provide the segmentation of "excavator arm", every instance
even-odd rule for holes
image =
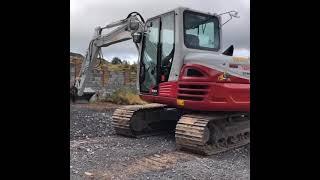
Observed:
[[[110,24],[104,27],[99,27],[95,28],[93,39],[90,41],[88,49],[84,60],[82,64],[79,76],[75,81],[71,89],[71,95],[74,99],[76,96],[81,97],[84,93],[86,84],[90,78],[93,67],[97,60],[98,54],[101,53],[101,47],[107,47],[114,44],[132,39],[133,38],[138,51],[140,52],[141,45],[138,43],[141,39],[142,33],[144,29],[144,20],[140,14],[136,12],[131,12],[127,18]],[[116,28],[105,34],[102,34],[102,30],[111,28]],[[94,94],[93,92],[91,96]]]

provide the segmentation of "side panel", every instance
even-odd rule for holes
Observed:
[[[216,80],[224,73],[199,65],[193,64],[184,66],[182,70],[178,81],[172,81],[159,84],[159,96],[142,95],[141,98],[150,102],[153,102],[165,104],[176,107],[193,110],[206,111],[241,111],[250,112],[250,83],[248,80],[235,77],[229,77],[230,80],[222,81]],[[187,77],[186,69],[193,68],[203,72],[204,76],[200,77]],[[176,104],[179,99],[180,105]]]
[[[143,94],[140,95],[141,98],[146,101],[151,103],[154,102],[168,105],[176,107],[177,87],[177,81],[174,82],[164,82],[159,84],[159,92],[158,96]]]
[[[159,96],[166,97],[171,97],[175,98],[176,97],[177,87],[177,83],[175,82],[163,82],[165,83],[160,83],[159,86]]]

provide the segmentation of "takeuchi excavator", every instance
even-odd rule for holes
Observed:
[[[97,27],[91,41],[82,66],[78,80],[71,89],[71,96],[76,97],[90,96],[90,92],[85,92],[85,85],[89,78],[92,69],[97,60],[98,55],[101,54],[101,48],[132,39],[139,53],[137,87],[140,97],[150,104],[142,105],[128,105],[116,109],[112,117],[112,124],[117,134],[130,137],[136,137],[145,136],[165,129],[174,123],[176,145],[178,149],[206,155],[215,154],[250,143],[250,61],[237,58],[233,56],[233,45],[222,51],[222,27],[226,22],[222,23],[222,14],[229,15],[228,21],[234,17],[238,17],[236,10],[220,14],[202,12],[182,7],[173,10],[151,18],[145,21],[139,13],[135,12],[130,13],[125,19],[112,23],[104,27]],[[103,29],[111,29],[108,33],[102,34]]]

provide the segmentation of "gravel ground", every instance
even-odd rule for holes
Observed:
[[[107,111],[102,110],[98,109],[90,109],[86,107],[76,107],[73,105],[71,105],[70,112],[70,140],[83,139],[87,138],[104,137],[108,135],[114,134],[114,131],[111,126],[111,117],[113,110],[114,109],[110,109]]]
[[[115,106],[103,105],[109,109],[85,106],[71,105],[70,134],[70,165],[70,179],[250,179],[250,165],[249,161],[250,157],[250,149],[249,145],[237,149],[211,156],[206,157],[184,152],[176,151],[175,148],[174,134],[161,135],[136,139],[137,138],[128,138],[115,135],[114,131],[111,126],[111,116],[114,110]]]

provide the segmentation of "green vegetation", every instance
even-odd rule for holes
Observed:
[[[103,100],[105,102],[109,102],[122,105],[130,105],[141,104],[145,104],[148,103],[140,99],[139,95],[137,95],[134,91],[127,88],[123,88],[116,91],[110,96]]]
[[[111,62],[113,64],[122,64],[122,62],[120,58],[116,57],[114,57]]]
[[[123,62],[125,63],[119,64],[113,64],[111,63],[107,65],[109,71],[117,72],[124,71],[134,72],[134,74],[137,70],[137,64],[135,63],[131,65],[129,64],[125,61]]]

